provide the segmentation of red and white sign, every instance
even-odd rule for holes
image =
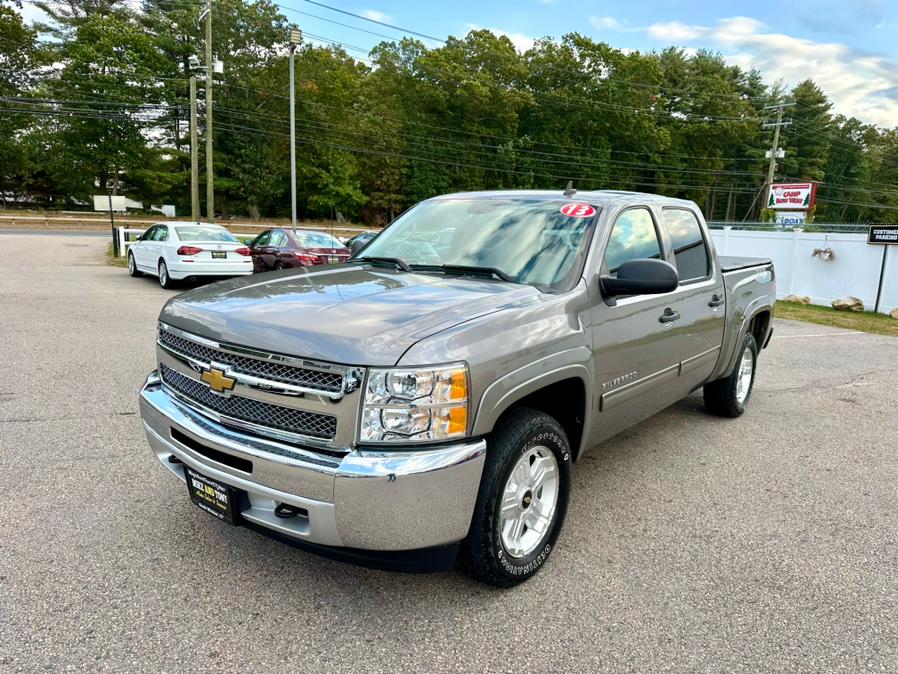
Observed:
[[[786,210],[797,211],[808,210],[814,206],[816,193],[816,183],[803,183],[773,184],[769,192],[767,208],[775,210]]]
[[[561,213],[570,217],[582,218],[594,216],[596,212],[594,207],[585,203],[571,203],[561,207]]]

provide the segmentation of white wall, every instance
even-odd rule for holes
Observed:
[[[777,295],[779,299],[791,294],[809,296],[814,304],[830,306],[833,299],[852,295],[862,300],[867,310],[874,310],[884,247],[888,250],[879,311],[885,313],[898,306],[898,247],[866,244],[867,234],[820,233],[797,230],[785,232],[773,232],[724,229],[711,231],[718,253],[722,255],[765,257],[773,259],[777,278]],[[826,261],[813,257],[812,253],[815,248],[832,248],[834,259]]]

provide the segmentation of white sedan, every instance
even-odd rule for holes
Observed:
[[[227,277],[253,274],[251,250],[226,229],[220,226],[193,222],[167,222],[155,224],[145,231],[135,243],[130,246],[128,253],[128,269],[131,276],[140,276],[145,273],[157,276],[162,287],[170,288],[176,280],[198,277]]]

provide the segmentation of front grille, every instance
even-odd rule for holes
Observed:
[[[160,364],[160,374],[163,382],[176,392],[219,414],[256,425],[311,437],[329,440],[334,438],[336,431],[336,417],[277,405],[239,396],[232,395],[227,397],[214,393],[204,383],[182,374],[164,364]]]
[[[177,353],[207,362],[213,361],[231,366],[234,371],[263,379],[295,385],[317,390],[335,393],[341,392],[343,384],[343,375],[339,373],[326,372],[238,355],[206,346],[167,331],[159,329],[159,339],[162,344]]]

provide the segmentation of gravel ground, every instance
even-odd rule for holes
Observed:
[[[706,416],[699,395],[691,397],[590,452],[575,466],[572,500],[565,530],[547,567],[530,582],[509,591],[490,589],[455,573],[432,575],[390,574],[331,561],[277,543],[248,530],[222,525],[189,503],[183,486],[150,455],[137,412],[137,390],[153,364],[154,321],[169,292],[103,263],[105,241],[93,237],[0,235],[0,493],[0,672],[39,671],[539,671],[898,671],[898,545],[896,499],[898,416],[898,339],[777,320],[775,338],[763,356],[750,409],[739,421]]]

